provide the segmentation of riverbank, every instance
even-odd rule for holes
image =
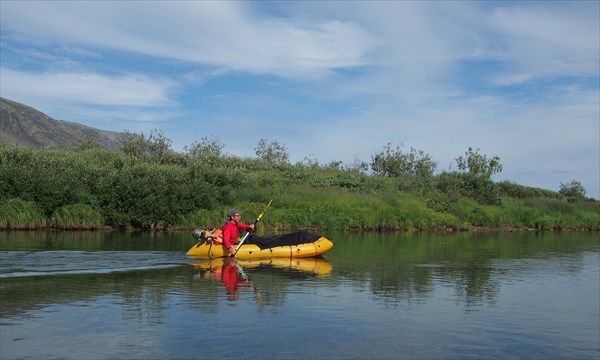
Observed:
[[[486,174],[467,172],[450,172],[419,174],[374,175],[341,167],[326,167],[272,163],[264,160],[210,155],[198,157],[179,155],[155,161],[145,160],[122,153],[98,150],[68,151],[33,151],[0,146],[0,229],[29,229],[50,228],[60,230],[115,228],[153,231],[218,227],[224,223],[227,210],[237,208],[242,214],[244,222],[252,222],[271,199],[273,204],[261,221],[261,226],[277,231],[292,229],[319,229],[351,231],[464,231],[489,228],[493,229],[510,228],[544,230],[600,230],[600,202],[583,197],[568,197],[558,192],[527,187],[504,181],[496,183]]]
[[[316,233],[330,231],[340,231],[350,233],[449,233],[487,233],[546,232],[598,232],[600,229],[586,228],[563,228],[541,229],[526,227],[519,227],[508,225],[497,227],[474,226],[459,228],[453,225],[441,226],[425,229],[411,229],[392,227],[387,227],[375,229],[351,228],[339,229],[335,229],[311,227],[277,227],[260,225],[260,233],[275,234],[280,234],[303,230]],[[184,227],[150,228],[146,229],[130,227],[116,228],[108,226],[86,228],[78,227],[64,228],[60,229],[49,227],[28,227],[12,228],[0,227],[0,231],[6,232],[13,231],[38,231],[61,232],[106,232],[145,233],[166,233],[191,232],[198,228],[208,229],[219,228],[214,226],[204,226],[200,225],[195,227]]]

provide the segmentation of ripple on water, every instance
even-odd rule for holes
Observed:
[[[0,252],[0,278],[30,277],[41,276],[90,274],[104,274],[118,272],[159,269],[179,266],[189,263],[185,255],[174,252],[144,251],[131,251],[127,252],[117,251],[86,252],[82,251],[42,251],[38,252],[20,251],[11,251],[9,252]]]

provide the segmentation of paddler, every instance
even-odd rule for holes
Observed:
[[[248,232],[254,229],[254,224],[248,225],[240,222],[241,217],[240,212],[236,209],[230,209],[227,214],[227,220],[223,227],[223,243],[231,255],[234,256],[236,252],[234,247],[232,245],[238,244],[239,230]]]

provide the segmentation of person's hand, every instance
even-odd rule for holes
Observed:
[[[230,249],[229,247],[229,252],[231,256],[235,256],[236,252],[235,248],[231,247]]]
[[[254,224],[250,224],[249,226],[253,231],[255,229],[255,225]]]

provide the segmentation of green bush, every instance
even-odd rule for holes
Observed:
[[[502,181],[497,183],[499,187],[501,195],[516,198],[522,199],[535,198],[544,198],[561,200],[565,197],[558,192],[533,187],[525,186],[517,184],[507,181]]]

